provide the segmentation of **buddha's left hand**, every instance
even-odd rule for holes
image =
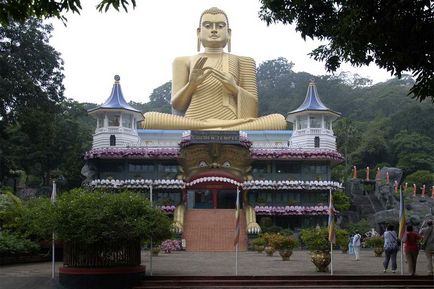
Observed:
[[[212,76],[213,76],[222,83],[224,87],[230,91],[233,96],[236,96],[238,93],[239,88],[232,74],[220,71],[213,68],[209,68],[212,70]]]

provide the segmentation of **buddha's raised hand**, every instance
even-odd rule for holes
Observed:
[[[207,57],[199,57],[194,66],[190,74],[189,79],[190,84],[197,86],[203,82],[210,73],[211,75],[211,70],[207,67],[203,67],[207,59]]]

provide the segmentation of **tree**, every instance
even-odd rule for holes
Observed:
[[[5,27],[0,27],[0,96],[0,121],[5,124],[15,122],[30,109],[53,110],[53,104],[63,100],[63,93],[64,89],[62,82],[64,77],[63,72],[63,62],[60,57],[60,54],[49,45],[49,39],[51,36],[52,26],[44,24],[40,20],[31,19],[22,24],[13,23]]]
[[[426,0],[407,0],[397,1],[393,0],[365,1],[351,0],[347,1],[335,0],[326,1],[310,0],[303,1],[293,0],[259,0],[262,4],[260,11],[260,18],[268,23],[279,22],[286,24],[295,24],[303,39],[309,38],[329,41],[329,43],[321,45],[312,51],[310,55],[316,60],[324,61],[327,71],[336,71],[342,62],[349,62],[355,66],[368,65],[373,62],[400,78],[403,72],[410,71],[417,81],[408,92],[421,101],[427,98],[434,102],[434,47],[432,30],[434,18],[434,5],[432,1]]]
[[[345,164],[344,179],[348,176],[349,169],[352,164],[351,153],[355,151],[360,142],[361,136],[360,129],[358,129],[354,122],[347,118],[342,118],[337,120],[334,126],[334,131],[336,136],[337,142],[337,147],[338,151],[344,154],[345,160]]]
[[[414,132],[410,132],[406,130],[403,130],[397,134],[392,141],[394,153],[398,158],[397,166],[402,169],[406,175],[414,172],[418,170],[434,170],[434,145],[432,139],[427,136]]]
[[[26,172],[33,170],[40,172],[46,171],[51,154],[47,149],[53,136],[54,122],[54,116],[58,110],[57,104],[63,100],[63,63],[58,52],[53,49],[49,44],[52,27],[34,19],[30,19],[21,24],[12,23],[8,26],[0,28],[0,150],[4,153],[0,154],[0,179],[11,171],[20,168],[25,168]]]
[[[0,1],[0,25],[7,25],[11,22],[15,21],[24,22],[30,18],[35,17],[40,19],[54,17],[60,19],[65,22],[67,20],[64,14],[70,11],[79,14],[82,8],[81,4],[81,0],[48,0],[44,1],[28,0],[15,1],[13,0]],[[95,7],[100,11],[107,11],[111,6],[118,11],[121,6],[126,11],[128,11],[127,6],[131,3],[134,10],[137,1],[133,0],[103,0]]]

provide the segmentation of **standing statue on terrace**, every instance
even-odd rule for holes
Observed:
[[[200,17],[199,28],[197,28],[198,52],[202,44],[206,51],[193,56],[177,57],[173,63],[172,96],[172,104],[173,114],[169,114],[154,112],[148,112],[144,114],[143,127],[149,129],[175,129],[198,130],[284,130],[287,126],[285,118],[279,114],[258,117],[258,100],[256,80],[256,68],[254,60],[248,57],[234,55],[223,51],[227,44],[230,53],[231,32],[226,12],[214,7],[204,11]]]

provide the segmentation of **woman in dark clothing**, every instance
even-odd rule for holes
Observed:
[[[406,232],[402,240],[404,243],[404,250],[406,257],[409,271],[410,275],[414,276],[416,271],[416,267],[417,259],[419,251],[418,241],[422,238],[421,237],[418,233],[414,232],[413,231],[413,226],[411,225],[407,225],[406,230]]]

